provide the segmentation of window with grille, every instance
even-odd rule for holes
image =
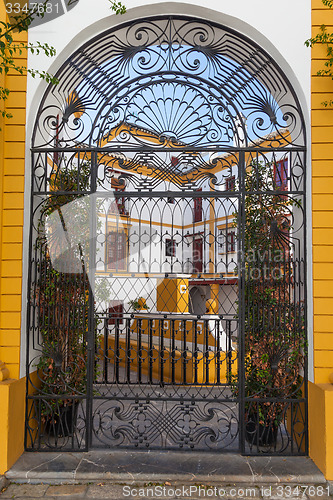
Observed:
[[[203,217],[202,200],[201,196],[197,198],[194,198],[194,222],[198,222],[202,221]],[[200,190],[201,192],[201,189]]]
[[[284,191],[288,189],[288,159],[284,159],[277,161],[274,166],[274,181],[276,189]]]
[[[118,196],[116,195],[114,199],[111,203],[109,209],[109,213],[112,214],[118,214],[128,216],[128,212],[126,204],[126,200],[125,196]],[[124,185],[116,178],[111,180],[111,186],[115,193],[117,193],[124,190]]]
[[[219,253],[231,253],[236,252],[237,246],[236,231],[227,229],[229,230],[220,230],[219,236],[218,239],[219,249]]]
[[[165,255],[169,257],[175,257],[176,255],[176,245],[174,240],[172,239],[166,239],[165,244]]]
[[[193,263],[193,272],[196,273],[201,273],[203,270],[203,241],[201,237],[198,237],[194,239],[193,244],[193,253],[192,257]]]
[[[225,190],[228,191],[234,191],[235,189],[235,176],[230,176],[232,177],[227,178],[225,182]]]
[[[226,244],[227,248],[227,252],[235,252],[236,248],[236,239],[234,230],[229,232],[227,232]]]
[[[108,321],[108,325],[124,324],[123,323],[123,302],[118,301],[114,300],[111,300],[109,304],[108,313],[108,317],[109,317]]]
[[[127,237],[125,231],[112,231],[108,234],[107,241],[107,270],[126,270],[127,244]]]

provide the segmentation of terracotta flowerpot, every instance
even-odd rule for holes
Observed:
[[[56,437],[66,437],[74,434],[77,420],[78,406],[78,401],[73,404],[59,407],[59,411],[56,411],[51,415],[47,418],[45,425],[45,434]]]
[[[246,439],[250,445],[271,446],[276,443],[278,430],[279,425],[274,422],[270,421],[263,423],[258,423],[256,414],[249,414],[246,419],[245,434]]]

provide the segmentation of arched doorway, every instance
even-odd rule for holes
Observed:
[[[283,73],[265,51],[241,35],[223,27],[184,16],[170,16],[124,24],[95,38],[73,54],[57,73],[60,84],[47,90],[38,112],[32,143],[32,214],[27,372],[30,386],[27,398],[26,449],[75,450],[118,447],[206,449],[247,453],[307,454],[305,282],[305,130],[298,100]],[[201,314],[195,314],[190,303],[194,288],[202,290]],[[38,385],[29,374],[33,367],[38,366]]]

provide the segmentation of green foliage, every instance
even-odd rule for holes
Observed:
[[[13,33],[26,31],[35,17],[44,17],[47,0],[43,5],[43,9],[37,7],[27,9],[27,12],[12,17],[12,22],[6,22],[0,21],[0,74],[6,75],[10,70],[19,74],[30,74],[33,78],[38,77],[44,80],[48,83],[57,84],[58,80],[54,76],[47,72],[35,69],[31,69],[19,64],[15,59],[29,52],[33,54],[38,54],[43,53],[49,57],[55,56],[56,52],[54,48],[46,43],[42,45],[39,41],[35,44],[20,42],[14,42]],[[11,90],[0,85],[0,100],[5,101],[9,96]],[[4,118],[12,118],[11,114],[1,110],[0,115]]]
[[[42,338],[42,354],[37,365],[42,382],[41,394],[63,396],[60,400],[55,399],[42,406],[42,414],[47,414],[59,404],[70,404],[72,400],[71,396],[85,393],[87,356],[85,342],[88,329],[89,283],[86,275],[76,275],[57,272],[52,266],[47,254],[39,267],[39,285],[37,289],[38,321],[39,330]]]
[[[38,77],[44,80],[48,83],[55,85],[59,83],[57,78],[53,75],[47,72],[34,69],[19,64],[15,59],[20,56],[29,52],[36,55],[42,53],[48,57],[52,57],[56,55],[56,50],[51,46],[46,43],[42,44],[38,42],[35,44],[20,42],[14,42],[13,32],[26,32],[33,21],[37,17],[44,18],[49,0],[45,0],[42,4],[34,3],[32,8],[27,8],[18,15],[12,15],[9,22],[0,21],[0,74],[7,74],[10,70],[20,74],[29,74],[34,78]],[[111,8],[117,16],[126,13],[126,7],[119,1],[113,0],[109,0],[111,4]],[[10,89],[0,86],[0,101],[5,101],[8,97],[10,93]],[[0,117],[11,119],[13,115],[4,111],[0,111]],[[72,0],[68,0],[69,6]]]
[[[122,15],[126,13],[126,7],[120,2],[122,1],[110,0],[109,0],[111,4],[111,10],[115,12],[116,15]]]
[[[327,60],[324,64],[324,68],[317,71],[317,76],[327,76],[333,79],[333,33],[327,31],[327,28],[325,24],[320,25],[320,32],[316,36],[309,39],[304,42],[307,47],[312,47],[317,44],[326,45],[326,56]],[[322,0],[323,4],[331,9],[333,6],[333,0]],[[333,105],[333,100],[321,102],[326,107]]]
[[[137,299],[128,301],[131,308],[135,311],[144,310],[149,310],[149,308],[146,304],[146,303],[139,299],[139,298]]]

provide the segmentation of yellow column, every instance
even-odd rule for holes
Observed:
[[[211,284],[210,287],[210,297],[209,304],[210,311],[209,312],[213,314],[218,314],[219,304],[219,284]]]
[[[6,364],[9,369],[12,378],[19,378],[19,363],[21,322],[22,260],[23,226],[24,192],[25,137],[26,77],[9,71],[3,82],[11,91],[9,98],[5,101],[6,111],[12,114],[13,118],[1,121],[0,126],[2,130],[0,134],[1,148],[1,172],[0,176],[1,190],[0,194],[1,214],[1,235],[0,254],[1,264],[0,273],[1,285],[0,308],[1,317],[0,328],[0,357]],[[26,41],[26,33],[22,34],[15,34],[15,41]],[[26,57],[22,57],[15,62],[26,65]],[[1,3],[1,14],[4,14],[4,7]]]

